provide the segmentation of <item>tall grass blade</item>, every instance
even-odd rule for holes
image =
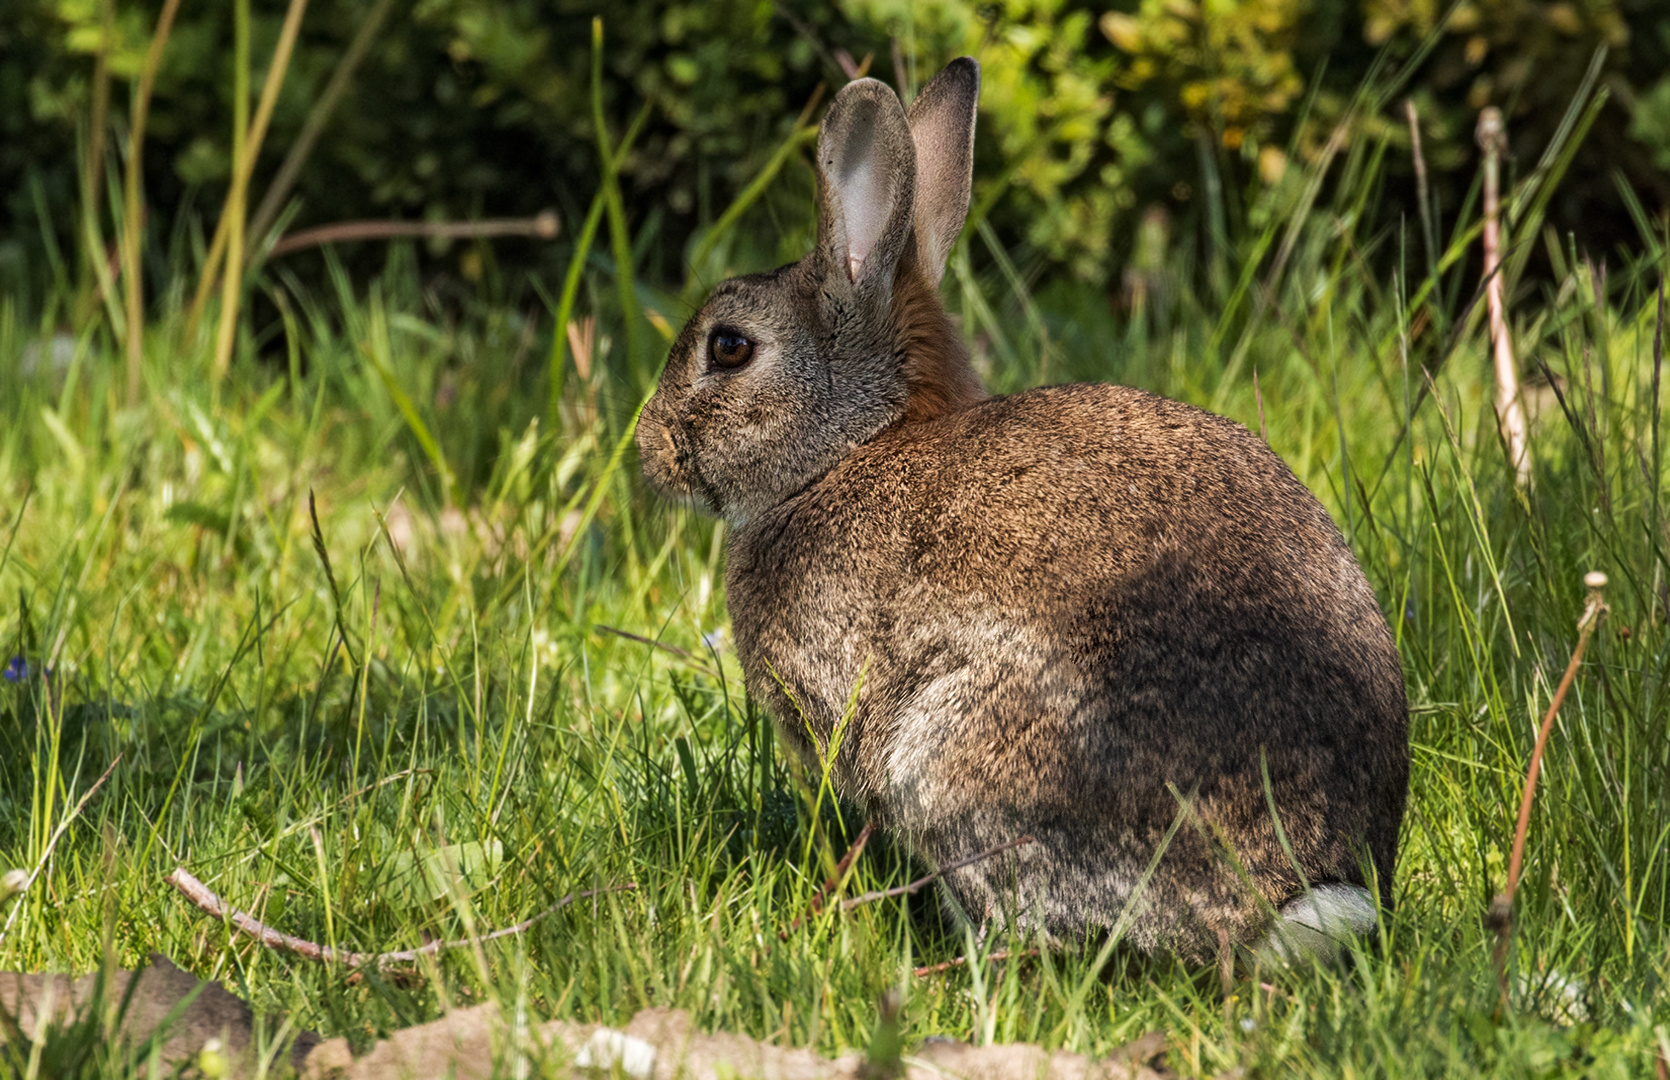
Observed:
[[[91,107],[85,146],[85,159],[81,190],[82,276],[74,311],[79,322],[90,319],[96,309],[95,289],[108,297],[107,273],[103,273],[106,260],[99,211],[109,124],[110,71],[108,62],[115,30],[114,0],[100,0],[100,44],[95,56]]]
[[[233,0],[234,22],[234,57],[232,178],[217,230],[217,241],[222,235],[228,264],[233,270],[224,275],[218,326],[211,373],[214,386],[220,384],[230,363],[237,326],[244,240],[245,208],[243,204],[246,189],[242,181],[246,160],[251,156],[247,131],[249,103],[250,25],[249,0]],[[214,252],[211,248],[210,264],[205,270],[213,268]]]
[[[318,140],[332,117],[339,102],[352,83],[355,75],[377,34],[393,8],[396,0],[376,0],[371,9],[365,15],[347,49],[337,64],[326,86],[309,110],[307,117],[251,219],[248,232],[259,243],[265,243]]]
[[[642,360],[640,349],[642,310],[637,298],[632,239],[625,216],[624,201],[619,188],[619,176],[625,155],[611,148],[603,106],[602,79],[603,51],[603,19],[599,16],[592,19],[591,105],[597,148],[602,171],[602,196],[609,225],[615,280],[620,307],[626,366],[622,373],[635,389],[641,385],[639,366]]]
[[[549,377],[548,423],[552,431],[562,431],[561,403],[566,371],[565,348],[578,292],[587,261],[605,210],[605,196],[601,190],[594,197],[582,226],[576,237],[556,309]],[[618,155],[627,153],[643,129],[651,113],[651,102],[645,102],[615,151]]]
[[[244,271],[244,244],[248,187],[288,70],[308,0],[290,0],[253,120],[245,133],[241,123],[242,152],[235,147],[232,179],[211,246],[200,273],[198,286],[186,319],[185,341],[193,340],[208,296],[212,290],[223,254],[226,259],[227,277],[235,280],[236,284],[223,288],[223,304],[214,370],[217,383],[222,378],[230,359],[229,320],[225,313],[229,296],[234,327]],[[238,100],[241,108],[247,109],[247,87]],[[230,250],[236,232],[237,252]],[[247,62],[244,66],[244,80],[247,85]]]
[[[141,257],[141,242],[144,225],[142,198],[143,148],[151,98],[157,73],[180,6],[180,0],[166,0],[153,33],[138,83],[133,92],[125,169],[124,202],[123,265],[126,302],[126,404],[131,408],[139,403],[144,344],[144,302]]]

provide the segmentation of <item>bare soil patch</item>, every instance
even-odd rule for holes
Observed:
[[[0,1042],[65,1037],[71,1026],[94,1021],[88,1033],[138,1045],[158,1034],[162,1061],[169,1067],[197,1063],[206,1046],[216,1039],[229,1077],[252,1076],[258,1071],[257,1054],[265,1051],[271,1064],[287,1063],[306,1080],[480,1080],[517,1073],[518,1058],[529,1064],[641,1080],[1056,1080],[1160,1080],[1165,1074],[1150,1064],[1164,1051],[1164,1037],[1149,1034],[1103,1060],[1024,1043],[976,1047],[949,1040],[930,1040],[893,1063],[871,1063],[859,1052],[829,1059],[806,1049],[781,1047],[736,1033],[702,1033],[684,1010],[653,1008],[641,1011],[622,1029],[564,1021],[518,1023],[492,1003],[456,1010],[437,1020],[402,1030],[355,1058],[345,1038],[322,1039],[313,1032],[286,1032],[268,1017],[266,1039],[257,1037],[257,1018],[246,1003],[215,982],[201,981],[155,953],[142,972],[116,971],[100,989],[95,976],[0,973],[0,1007],[13,1023],[0,1019]]]

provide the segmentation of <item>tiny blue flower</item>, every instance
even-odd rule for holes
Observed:
[[[22,655],[15,655],[10,660],[6,667],[0,672],[0,676],[11,682],[19,682],[29,678],[30,668]]]

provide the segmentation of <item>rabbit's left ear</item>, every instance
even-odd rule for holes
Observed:
[[[875,79],[859,79],[840,89],[822,121],[818,146],[820,185],[819,245],[832,285],[844,279],[852,287],[865,292],[880,287],[887,296],[895,269],[910,237],[917,157],[904,110],[893,90]]]
[[[943,277],[948,256],[965,223],[971,195],[974,139],[980,83],[980,67],[972,57],[962,57],[949,64],[923,89],[908,110],[908,122],[916,150],[916,190],[914,224],[919,266],[936,286]]]

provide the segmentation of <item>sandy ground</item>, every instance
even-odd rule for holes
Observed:
[[[491,1004],[456,1010],[435,1021],[400,1031],[356,1058],[345,1039],[328,1039],[268,1023],[265,1028],[278,1034],[260,1035],[250,1007],[216,983],[204,983],[156,953],[141,973],[115,972],[100,995],[94,977],[0,973],[0,1042],[100,1037],[110,1030],[133,1047],[158,1034],[164,1065],[195,1064],[206,1073],[234,1077],[257,1075],[261,1058],[281,1074],[285,1061],[306,1080],[484,1080],[496,1076],[599,1074],[639,1080],[1044,1080],[1161,1080],[1150,1064],[1165,1048],[1163,1036],[1148,1035],[1100,1062],[1062,1050],[1052,1053],[1027,1043],[974,1047],[948,1040],[932,1040],[905,1053],[895,1066],[872,1067],[857,1053],[830,1060],[805,1049],[782,1048],[738,1034],[699,1032],[686,1011],[654,1008],[641,1011],[621,1030],[563,1021],[518,1023]]]

